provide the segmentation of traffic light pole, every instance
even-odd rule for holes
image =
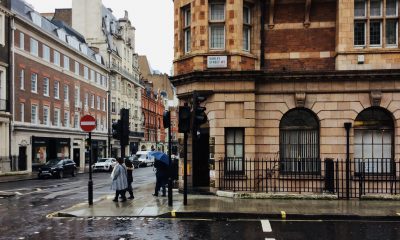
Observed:
[[[171,126],[169,126],[168,129],[168,146],[169,164],[169,171],[168,188],[168,204],[169,206],[173,206],[172,186],[172,170],[173,168],[171,156],[171,150],[172,146],[171,137]],[[169,124],[171,121],[171,116],[169,113]]]
[[[89,173],[88,190],[88,199],[89,205],[93,205],[93,189],[92,172],[92,145],[91,132],[89,132]]]

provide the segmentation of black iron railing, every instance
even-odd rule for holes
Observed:
[[[281,193],[313,193],[317,194],[328,193],[334,194],[341,198],[354,198],[374,194],[400,194],[400,174],[399,169],[400,161],[395,161],[392,159],[351,159],[347,169],[346,160],[320,159],[256,159],[226,158],[215,163],[216,179],[216,187],[223,190],[250,192]],[[345,174],[349,171],[348,175]]]

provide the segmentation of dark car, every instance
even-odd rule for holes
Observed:
[[[77,170],[75,162],[70,159],[52,159],[54,160],[49,160],[46,164],[39,168],[38,178],[51,177],[55,177],[62,178],[66,175],[76,176],[77,172]]]
[[[134,167],[134,168],[138,168],[142,165],[143,166],[142,164],[138,159],[136,155],[131,155],[133,156],[130,156],[126,158],[127,160],[131,161]]]

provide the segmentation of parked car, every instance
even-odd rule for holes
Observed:
[[[76,176],[77,172],[77,168],[75,163],[73,160],[69,159],[53,159],[46,162],[46,164],[39,168],[38,178],[53,177],[63,178],[66,175]]]
[[[141,162],[139,161],[137,156],[135,155],[133,155],[126,158],[127,159],[132,162],[132,163],[134,167],[135,168],[139,168],[141,164],[140,164]]]
[[[154,164],[154,157],[153,157],[149,155],[150,151],[138,151],[136,154],[137,157],[139,162],[138,164],[139,167],[144,166],[153,166]]]
[[[93,171],[112,171],[113,167],[115,166],[117,162],[115,158],[100,158],[92,167]]]

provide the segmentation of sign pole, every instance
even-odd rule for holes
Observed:
[[[92,171],[92,144],[91,131],[93,131],[96,127],[96,120],[93,116],[87,115],[86,115],[81,118],[80,122],[80,126],[82,130],[89,133],[88,143],[89,151],[89,172],[88,191],[88,201],[90,206],[93,205],[93,190]]]
[[[187,205],[187,145],[188,137],[186,131],[184,134],[184,199],[183,201],[184,205]]]
[[[172,146],[171,137],[171,126],[169,126],[168,131],[168,141],[169,139],[168,145],[169,163],[169,171],[168,188],[168,204],[169,206],[173,206],[172,186],[172,168],[173,170],[171,155],[171,144]],[[169,114],[169,122],[171,122],[171,114]]]
[[[92,145],[91,132],[89,132],[89,174],[88,191],[88,199],[89,205],[93,205],[93,189],[92,172]]]

